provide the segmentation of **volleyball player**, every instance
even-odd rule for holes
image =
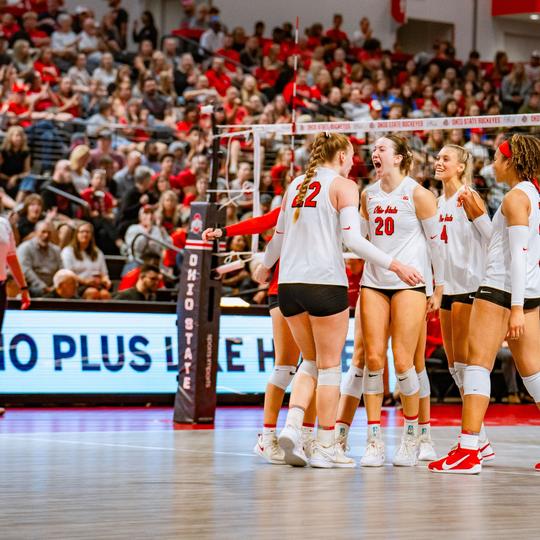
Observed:
[[[373,244],[392,256],[424,271],[426,286],[405,285],[392,274],[367,262],[361,282],[361,317],[366,355],[367,372],[364,376],[364,398],[368,419],[368,444],[360,465],[375,467],[383,466],[385,459],[385,449],[380,426],[383,391],[383,376],[389,335],[391,339],[397,380],[403,406],[404,428],[400,444],[393,460],[394,466],[415,466],[418,461],[418,424],[420,383],[414,366],[415,352],[425,321],[426,312],[438,310],[442,296],[444,280],[442,252],[438,240],[440,232],[435,196],[407,175],[412,163],[412,154],[405,140],[397,135],[389,135],[376,140],[372,155],[378,181],[364,190],[362,196],[363,230],[367,232]],[[432,295],[431,264],[434,268],[436,288]]]
[[[335,442],[335,426],[341,379],[340,359],[348,328],[348,315],[347,280],[342,250],[342,243],[363,259],[390,271],[411,286],[420,284],[423,278],[418,271],[393,259],[362,237],[358,209],[358,187],[346,177],[352,165],[353,148],[345,135],[320,133],[314,139],[306,174],[293,180],[284,198],[275,234],[266,250],[263,264],[257,272],[259,280],[264,280],[277,260],[281,255],[278,294],[279,306],[302,353],[303,361],[299,368],[291,396],[285,428],[281,431],[278,441],[285,454],[285,461],[290,465],[304,466],[308,463],[302,447],[301,428],[305,412],[317,386],[317,407],[318,423],[317,438],[312,448],[310,463],[313,467],[355,467],[354,461],[344,455],[340,445]]]
[[[275,364],[265,390],[263,429],[254,448],[254,452],[271,464],[285,464],[283,451],[277,443],[276,428],[278,417],[286,390],[293,379],[297,366],[300,352],[293,338],[290,330],[279,308],[277,297],[277,282],[279,271],[279,261],[274,269],[268,292],[268,301],[272,324],[275,358]],[[280,211],[279,207],[264,215],[249,219],[224,228],[206,229],[202,236],[203,240],[213,240],[228,236],[254,234],[260,234],[276,226]],[[310,453],[311,444],[316,416],[315,405],[315,399],[313,399],[305,415],[302,429],[306,454]]]
[[[467,150],[460,146],[449,144],[442,148],[435,161],[435,178],[443,182],[443,195],[438,199],[439,218],[442,225],[441,238],[444,255],[445,284],[440,313],[442,336],[450,372],[461,395],[463,391],[463,373],[467,363],[469,322],[474,298],[485,272],[487,249],[492,233],[492,225],[480,195],[469,187],[472,181],[473,157]],[[494,459],[494,454],[482,423],[479,439],[479,449],[485,462]]]
[[[540,295],[540,186],[537,179],[540,169],[540,140],[530,135],[515,134],[497,148],[493,165],[497,181],[506,183],[512,188],[505,196],[493,219],[493,230],[488,251],[486,272],[475,298],[470,319],[468,356],[463,378],[463,399],[462,428],[459,445],[445,457],[428,465],[431,471],[444,473],[478,474],[482,468],[478,450],[480,429],[490,400],[490,375],[497,352],[506,337],[518,370],[529,393],[540,408],[540,321],[539,317]]]
[[[8,269],[9,269],[21,292],[21,309],[27,309],[31,302],[26,281],[16,253],[16,246],[12,229],[8,220],[4,217],[0,217],[0,333],[2,329],[7,302],[6,282]],[[0,406],[0,416],[4,415],[5,409]]]

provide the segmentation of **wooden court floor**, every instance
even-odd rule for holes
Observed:
[[[376,539],[505,538],[540,539],[540,475],[531,468],[540,458],[540,416],[530,407],[503,407],[488,429],[497,454],[496,462],[474,477],[435,475],[422,466],[413,469],[395,468],[389,464],[381,469],[326,470],[300,469],[265,464],[251,453],[261,416],[260,409],[219,409],[215,429],[172,429],[170,409],[40,410],[11,410],[0,422],[0,539],[256,539],[260,538],[299,539],[371,538]],[[435,406],[433,436],[439,453],[449,448],[455,439],[457,406],[439,417]],[[389,461],[399,437],[399,415],[393,409],[387,412],[385,433]],[[362,456],[365,434],[363,416],[360,412],[351,439],[353,457]]]

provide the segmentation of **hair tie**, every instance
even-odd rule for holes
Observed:
[[[325,131],[324,134],[325,138],[329,139],[330,137],[330,133],[327,131]]]
[[[505,140],[498,148],[502,155],[509,159],[512,157],[512,151],[510,145],[509,140]]]

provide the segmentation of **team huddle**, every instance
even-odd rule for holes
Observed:
[[[540,172],[540,140],[530,135],[514,134],[497,149],[493,166],[497,181],[507,183],[511,188],[491,222],[481,198],[470,186],[472,178],[472,155],[457,145],[445,145],[437,156],[435,171],[445,190],[439,199],[408,175],[413,157],[405,139],[391,134],[376,140],[371,156],[377,179],[359,195],[357,185],[346,178],[353,163],[353,149],[346,135],[320,132],[314,140],[306,173],[291,181],[280,207],[267,215],[221,229],[206,229],[204,238],[212,239],[227,235],[257,233],[275,225],[275,233],[254,276],[269,285],[269,298],[277,363],[266,388],[263,429],[254,451],[270,463],[325,468],[357,466],[347,454],[349,429],[363,394],[368,422],[367,445],[359,464],[368,467],[383,467],[386,458],[380,420],[384,391],[383,379],[389,338],[403,411],[403,433],[392,463],[396,466],[413,466],[427,460],[432,472],[475,474],[495,455],[482,423],[490,400],[490,376],[498,349],[506,338],[525,387],[540,408],[540,187],[536,178]],[[430,386],[425,367],[426,315],[439,309],[443,341],[450,372],[463,398],[462,429],[454,448],[438,460],[430,433]],[[355,319],[355,344],[351,366],[342,378],[341,355],[348,329],[349,312],[343,246],[365,261]],[[285,391],[294,378],[284,430],[277,435],[276,426]]]

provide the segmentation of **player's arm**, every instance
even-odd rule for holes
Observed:
[[[333,182],[330,192],[330,199],[339,214],[343,240],[347,248],[366,261],[394,272],[406,283],[413,286],[423,282],[423,276],[415,269],[402,264],[375,246],[362,235],[361,229],[360,214],[358,210],[359,204],[358,187],[348,179],[338,177]]]
[[[502,213],[506,217],[511,263],[511,314],[508,331],[507,339],[519,339],[524,331],[525,320],[523,311],[526,283],[529,227],[530,201],[526,194],[520,190],[512,190],[504,197],[502,205]]]
[[[458,196],[458,205],[462,205],[468,218],[473,224],[479,232],[485,244],[488,244],[491,239],[492,231],[492,223],[486,210],[484,202],[480,196],[476,191],[470,190],[467,185]]]
[[[212,240],[223,237],[227,237],[239,235],[246,235],[259,234],[268,230],[276,226],[280,212],[280,207],[278,207],[264,215],[251,218],[223,228],[209,228],[204,231],[202,236],[204,240]]]

